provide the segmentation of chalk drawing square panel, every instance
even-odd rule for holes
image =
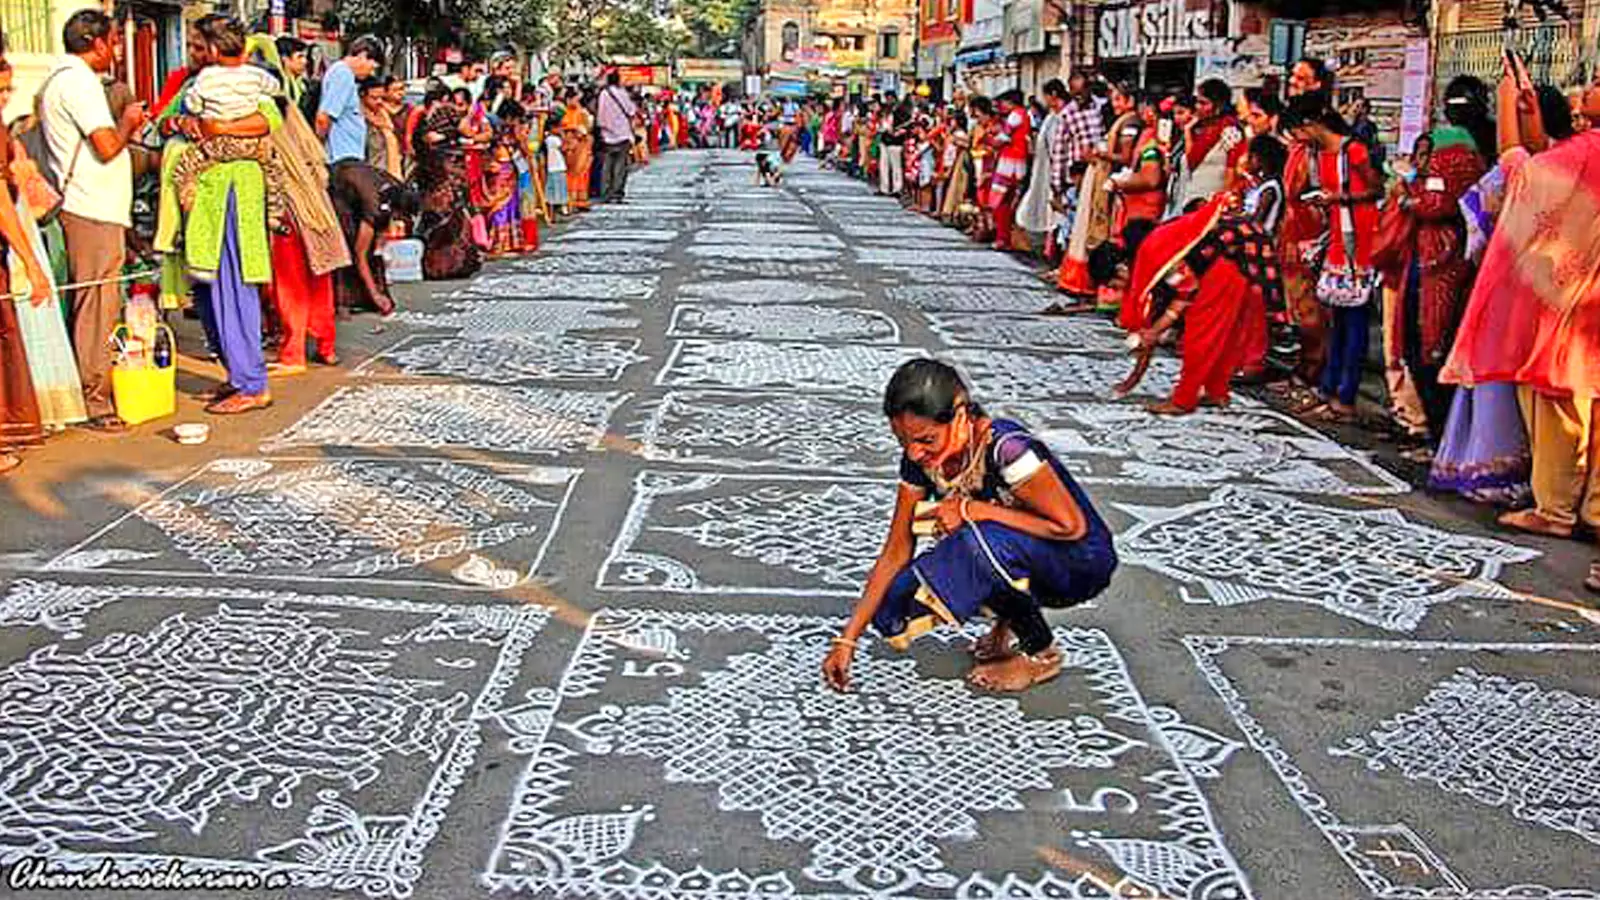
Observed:
[[[936,257],[925,251],[856,247],[855,252],[858,263],[869,265],[915,266],[925,265],[938,270],[946,266],[957,269],[997,269],[1003,271],[1022,271],[1021,264],[1007,255],[988,250],[941,251]]]
[[[705,271],[712,276],[726,275],[755,277],[765,279],[785,279],[812,280],[823,278],[851,280],[837,264],[828,262],[792,262],[770,259],[735,260],[729,259],[706,260]]]
[[[1412,522],[1397,510],[1324,506],[1250,488],[1223,487],[1204,500],[1172,507],[1117,505],[1138,523],[1117,537],[1122,562],[1142,566],[1184,584],[1182,599],[1193,604],[1231,606],[1274,600],[1309,604],[1372,626],[1401,632],[1413,631],[1434,606],[1469,597],[1510,598],[1516,595],[1497,581],[1506,566],[1539,558],[1540,552],[1489,538],[1455,534]]]
[[[630,436],[639,441],[641,454],[647,460],[745,468],[778,468],[809,472],[895,472],[902,451],[882,415],[880,405],[871,402],[811,395],[772,395],[676,389],[648,407],[640,428]]]
[[[880,393],[897,367],[906,361],[924,355],[916,348],[781,342],[678,340],[656,383],[661,386],[726,388],[873,395]]]
[[[460,297],[559,299],[640,300],[648,299],[655,293],[659,279],[654,276],[628,275],[581,275],[567,276],[508,274],[480,276],[456,294]]]
[[[483,880],[485,885],[553,896],[603,896],[627,900],[755,897],[1050,898],[1164,897],[1191,900],[1245,900],[1252,890],[1224,843],[1198,783],[1238,748],[1231,740],[1188,725],[1168,708],[1146,705],[1112,641],[1102,631],[1058,630],[1066,672],[1023,704],[1018,699],[975,694],[951,665],[973,632],[940,633],[906,656],[868,645],[857,658],[851,694],[823,688],[816,671],[840,620],[792,616],[608,610],[595,615],[548,712],[512,738],[531,749]],[[1035,713],[1045,706],[1074,711],[1062,718]]]
[[[711,222],[704,225],[699,233],[701,235],[732,233],[736,234],[757,233],[821,234],[813,224],[778,221],[772,222],[749,222],[727,223]]]
[[[176,860],[185,868],[250,874],[274,887],[333,888],[377,898],[409,898],[424,869],[426,852],[478,754],[490,717],[550,687],[527,684],[520,663],[548,619],[548,608],[427,603],[362,596],[324,596],[223,586],[76,585],[22,580],[0,600],[13,649],[25,641],[30,651],[5,659],[0,678],[6,713],[0,720],[0,790],[6,799],[0,818],[0,868],[33,857],[64,869],[94,869],[109,863],[121,872],[164,871]],[[47,609],[55,619],[16,614]],[[64,616],[74,632],[55,635]]]
[[[537,571],[581,474],[575,469],[458,462],[440,459],[249,459],[215,460],[45,565],[44,571],[161,574],[211,578],[217,576],[314,581],[354,581],[503,590],[517,586]]]
[[[831,260],[839,257],[839,251],[827,248],[794,246],[778,248],[746,244],[727,243],[723,244],[692,244],[683,251],[689,255],[705,261],[726,260],[752,261],[769,260],[779,260],[794,262]]]
[[[1525,900],[1554,897],[1595,900],[1600,893],[1600,788],[1591,771],[1600,737],[1600,645],[1455,643],[1294,638],[1198,636],[1185,639],[1201,671],[1241,729],[1360,886],[1328,891],[1343,896],[1453,900]]]
[[[639,257],[662,260],[668,252],[668,245],[662,243],[630,240],[590,240],[585,242],[547,243],[541,246],[540,253],[544,255],[560,256],[565,255],[598,264],[614,258]],[[600,269],[601,274],[610,270]]]
[[[1016,270],[957,268],[941,260],[940,265],[916,267],[910,266],[881,266],[883,274],[890,283],[933,284],[955,287],[998,287],[1030,289],[1038,291],[1044,284],[1039,277],[1030,271]],[[1059,302],[1061,295],[1048,291],[1052,302]],[[1013,311],[1037,312],[1039,308]]]
[[[313,446],[457,448],[535,455],[553,455],[592,449],[600,444],[613,413],[631,396],[627,393],[579,391],[554,388],[490,384],[371,383],[337,389],[290,428],[262,442],[265,453],[286,447]]]
[[[545,243],[550,245],[595,242],[620,241],[649,242],[670,243],[678,237],[679,232],[668,229],[618,228],[586,228],[563,232]]]
[[[719,229],[700,230],[694,237],[692,243],[696,245],[741,245],[766,249],[770,255],[788,259],[790,249],[806,248],[835,249],[843,247],[843,243],[838,237],[820,232],[772,231],[754,231]]]
[[[891,317],[875,310],[808,305],[762,303],[729,305],[681,304],[674,308],[667,336],[723,339],[792,340],[798,336],[821,342],[832,341],[897,344],[900,340],[900,329]]]
[[[548,254],[507,262],[507,271],[523,274],[554,275],[640,274],[662,272],[673,267],[672,261],[663,258],[625,253],[608,253],[598,258],[587,257],[577,254]]]
[[[548,300],[536,302],[485,299],[449,301],[441,310],[427,312],[408,310],[397,313],[394,320],[408,325],[431,329],[453,329],[476,334],[558,333],[636,329],[640,323],[639,319],[627,315],[629,308],[626,303],[574,300]]]
[[[749,278],[725,281],[697,281],[682,285],[677,292],[680,299],[709,301],[719,303],[776,304],[810,304],[863,299],[863,293],[853,288],[820,284],[803,280],[778,278]]]
[[[981,285],[935,284],[915,284],[889,287],[884,293],[891,302],[903,304],[925,312],[990,313],[1036,314],[1059,300],[1058,296],[1040,289]],[[975,335],[986,337],[983,324],[977,317],[962,315],[958,319],[966,322]]]
[[[926,316],[930,327],[948,345],[954,347],[981,346],[1005,348],[1024,347],[1075,350],[1106,350],[1119,344],[1121,332],[1105,320],[1078,316],[1052,316],[1004,313],[976,316],[961,312],[931,312]],[[961,297],[960,290],[939,299],[954,300]],[[995,295],[1004,296],[1007,291],[990,289]],[[1030,305],[1043,298],[1029,298]],[[890,291],[906,291],[905,287]]]
[[[887,249],[910,250],[932,254],[936,254],[970,246],[970,242],[962,236],[941,237],[929,236],[899,236],[887,239],[866,241],[863,246],[876,249]]]
[[[754,594],[788,596],[857,596],[885,535],[897,488],[893,479],[740,475],[645,471],[636,477],[632,502],[623,525],[596,579],[599,589],[700,594]]]
[[[638,353],[639,340],[587,339],[567,335],[535,333],[503,333],[495,335],[411,336],[363,362],[351,374],[366,377],[405,376],[442,376],[498,384],[538,381],[617,381],[629,366],[649,359]]]
[[[1027,424],[1058,452],[1080,466],[1074,472],[1085,482],[1163,487],[1209,488],[1230,484],[1322,495],[1393,494],[1409,492],[1410,485],[1374,463],[1367,454],[1343,446],[1281,414],[1270,410],[1199,411],[1184,417],[1157,416],[1133,404],[1022,402],[1003,402],[993,405]]]
[[[1118,384],[1132,371],[1133,362],[1128,356],[1096,356],[1084,354],[1048,355],[1024,352],[1001,353],[990,349],[955,349],[943,356],[962,371],[982,402],[990,399],[1020,401],[1092,396],[1107,399]],[[1155,357],[1134,395],[1149,398],[1167,398],[1174,388],[1180,367],[1179,361],[1169,357]],[[1239,406],[1251,405],[1240,401]]]

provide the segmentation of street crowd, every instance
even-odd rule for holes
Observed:
[[[114,434],[127,430],[112,385],[120,368],[171,367],[178,351],[167,320],[176,311],[201,321],[208,356],[222,364],[227,376],[208,398],[208,413],[231,416],[271,406],[270,380],[302,374],[309,364],[338,365],[337,324],[358,312],[394,313],[388,273],[406,267],[429,279],[467,278],[488,258],[536,250],[540,224],[624,197],[629,169],[660,149],[670,106],[622,87],[614,70],[592,83],[566,85],[558,72],[525,86],[512,53],[462,61],[429,79],[421,96],[410,96],[407,83],[384,73],[384,44],[371,36],[352,39],[342,57],[312,73],[308,46],[295,38],[252,34],[238,19],[208,14],[190,25],[186,64],[169,75],[156,102],[148,108],[114,75],[124,55],[120,27],[101,10],[83,10],[63,25],[64,55],[38,90],[30,113],[12,122],[0,144],[0,235],[8,264],[0,276],[0,473],[18,467],[22,452],[69,426]],[[11,97],[13,72],[0,50],[0,106]]]
[[[1042,313],[1115,316],[1136,358],[1122,392],[1130,392],[1158,346],[1176,345],[1183,364],[1175,391],[1150,409],[1166,416],[1228,405],[1234,384],[1261,384],[1291,411],[1325,423],[1383,425],[1397,431],[1409,458],[1430,466],[1430,487],[1505,507],[1504,526],[1559,538],[1600,524],[1600,444],[1594,429],[1600,353],[1600,82],[1571,95],[1533,82],[1512,56],[1498,86],[1460,76],[1439,97],[1441,122],[1402,153],[1388,151],[1364,108],[1336,109],[1337,75],[1316,58],[1295,64],[1282,94],[1205,80],[1193,91],[1147,92],[1082,71],[1044,84],[1036,98],[1011,89],[996,96],[739,99],[714,86],[642,95],[611,73],[569,84],[558,71],[526,84],[510,52],[440,70],[417,97],[384,70],[384,44],[368,36],[351,41],[342,59],[311,73],[305,43],[258,34],[219,14],[192,23],[186,65],[172,74],[150,110],[112,77],[123,49],[114,20],[88,9],[66,21],[64,56],[0,146],[0,235],[9,249],[8,299],[0,300],[0,472],[17,467],[20,452],[66,426],[121,432],[111,384],[115,367],[175,356],[165,314],[180,309],[201,321],[208,351],[227,371],[206,410],[228,416],[270,406],[270,380],[337,363],[337,322],[359,311],[394,312],[386,272],[408,262],[425,279],[467,278],[488,258],[535,252],[541,225],[625,198],[628,172],[665,149],[702,146],[754,150],[770,172],[804,152],[999,250],[1047,260],[1060,298]],[[1358,413],[1371,333],[1381,335],[1387,416]],[[10,93],[12,73],[0,54],[0,100]]]
[[[1503,78],[1493,87],[1470,75],[1451,80],[1441,98],[1440,122],[1403,154],[1389,154],[1363,103],[1337,109],[1337,75],[1320,59],[1303,59],[1292,68],[1283,95],[1206,80],[1194,91],[1146,92],[1082,72],[1044,84],[1038,97],[959,95],[941,104],[919,95],[771,104],[754,113],[786,161],[801,149],[1001,251],[1048,260],[1061,299],[1041,312],[1115,316],[1138,360],[1119,393],[1132,390],[1158,344],[1176,345],[1183,364],[1173,395],[1148,407],[1163,416],[1228,405],[1233,384],[1262,384],[1281,406],[1316,422],[1389,429],[1412,461],[1429,466],[1428,487],[1504,508],[1503,527],[1563,539],[1600,526],[1600,441],[1596,427],[1600,363],[1600,81],[1570,93],[1532,82],[1521,62],[1508,55]],[[1357,411],[1373,333],[1381,339],[1385,414]],[[1586,586],[1600,592],[1600,564],[1594,565]]]

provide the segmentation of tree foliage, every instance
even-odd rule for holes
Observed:
[[[694,38],[693,49],[700,56],[729,57],[737,55],[739,42],[744,26],[758,12],[759,0],[681,0],[679,12]]]

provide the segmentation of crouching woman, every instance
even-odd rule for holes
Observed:
[[[992,630],[972,646],[975,664],[968,682],[983,690],[1018,692],[1058,676],[1063,663],[1042,610],[1080,605],[1106,590],[1117,564],[1111,533],[1083,491],[1049,449],[1015,421],[988,418],[952,367],[924,358],[907,363],[894,374],[885,393],[884,412],[903,449],[899,485],[891,529],[851,619],[822,664],[824,679],[835,690],[848,690],[850,669],[860,637],[870,623],[895,649],[904,650],[914,638],[942,624],[957,625],[981,614],[993,618]],[[914,559],[918,531],[930,533],[937,543]]]

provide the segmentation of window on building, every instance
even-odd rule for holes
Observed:
[[[53,53],[52,14],[53,0],[5,0],[0,5],[0,20],[3,20],[5,41],[8,51],[14,53]]]
[[[1276,67],[1289,67],[1304,56],[1305,23],[1293,20],[1277,19],[1272,22],[1269,30],[1270,44],[1270,63]]]
[[[797,23],[791,21],[784,24],[782,28],[782,48],[785,53],[790,53],[799,47],[800,37],[799,27]]]
[[[897,31],[882,32],[878,37],[879,41],[878,56],[884,59],[895,59],[899,58],[900,42],[900,36]]]

